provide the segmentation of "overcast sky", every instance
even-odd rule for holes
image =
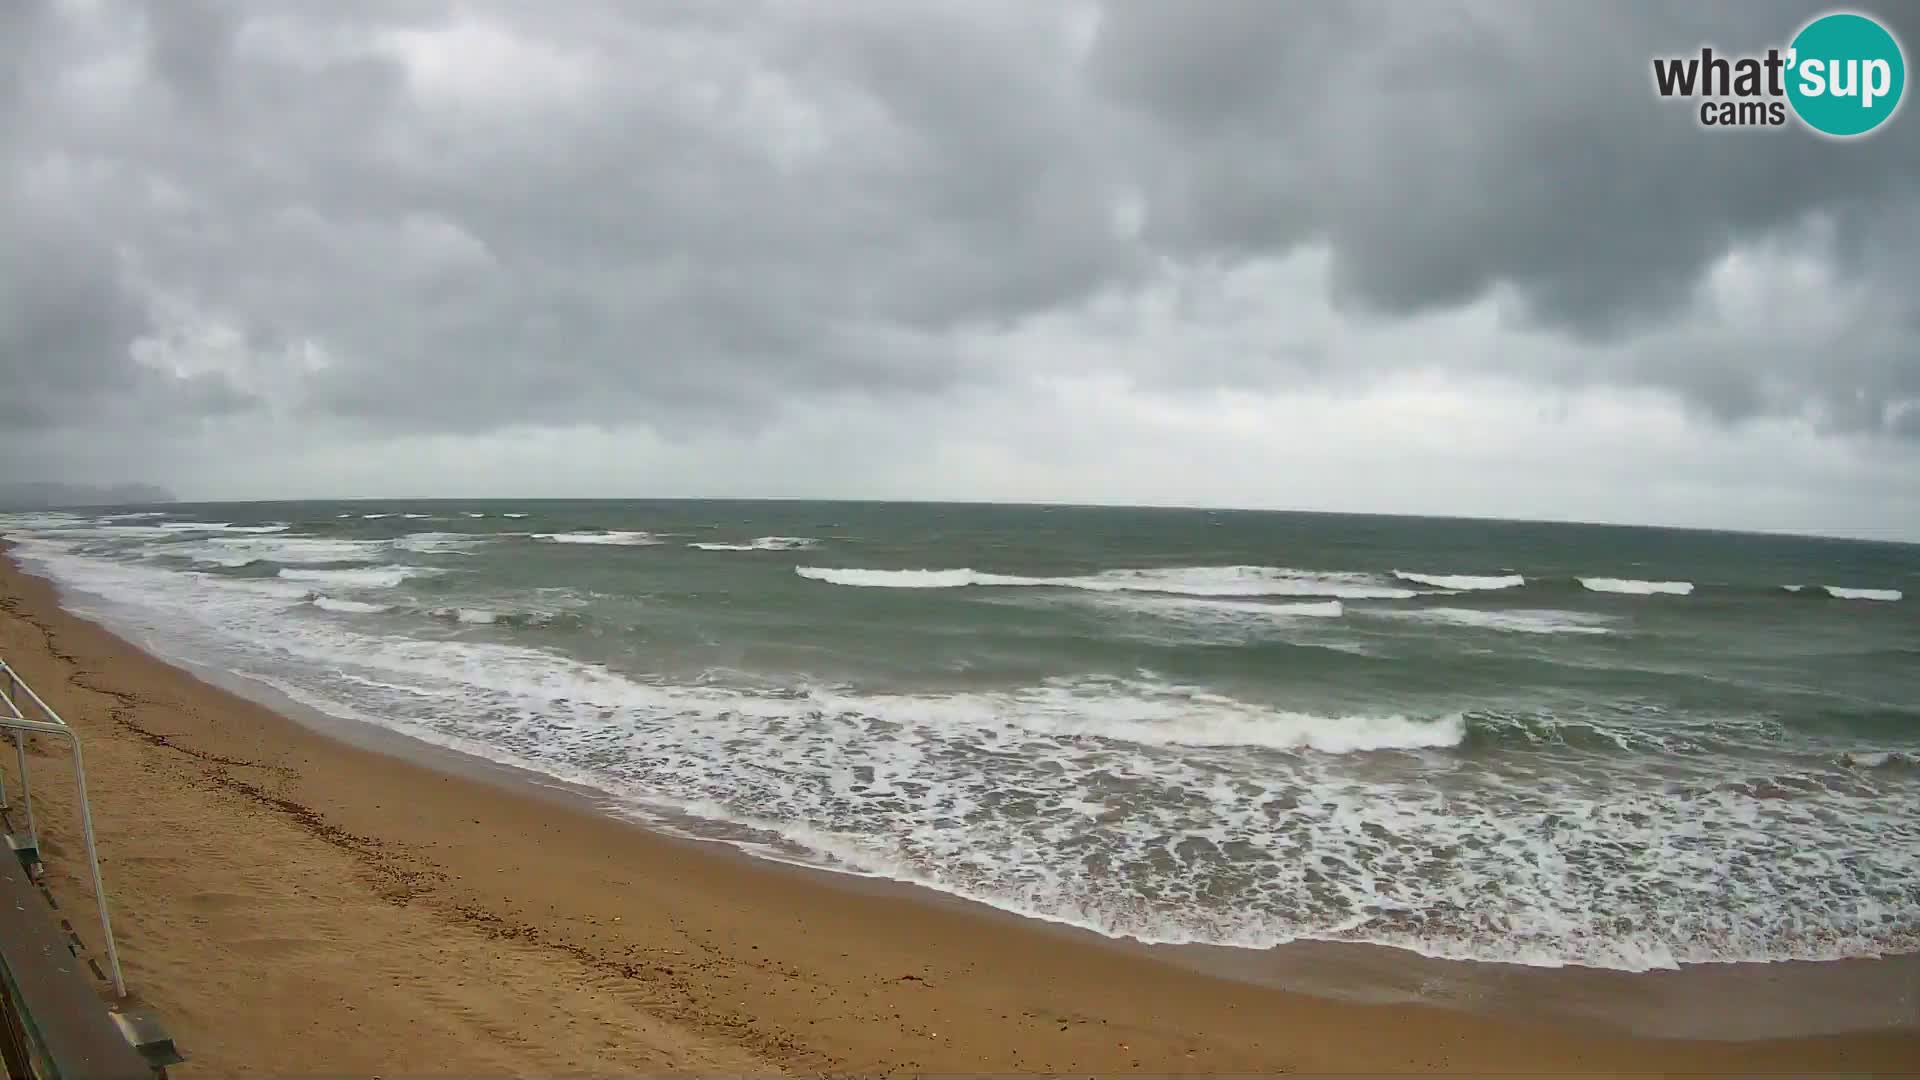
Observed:
[[[1167,0],[475,3],[3,0],[0,30],[0,480],[155,481],[193,498],[381,496],[765,496],[1134,502],[1603,520],[1920,538],[1920,120],[1909,106],[1873,136],[1841,143],[1797,129],[1715,133],[1651,91],[1651,56],[1781,46],[1818,7],[1778,3],[1648,5],[1430,0],[1351,4]],[[1920,24],[1887,19],[1913,55]]]

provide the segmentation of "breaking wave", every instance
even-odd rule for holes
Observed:
[[[1582,577],[1577,579],[1584,588],[1597,592],[1637,595],[1690,595],[1694,590],[1694,583],[1685,581],[1652,581],[1598,577]]]
[[[1856,751],[1843,754],[1842,759],[1846,765],[1864,769],[1906,768],[1920,764],[1920,755],[1895,751]]]
[[[276,576],[290,581],[329,584],[345,587],[374,589],[394,587],[411,577],[431,575],[437,572],[434,568],[396,565],[330,569],[282,568]]]
[[[559,628],[578,627],[584,623],[584,618],[575,612],[546,610],[521,611],[474,607],[445,607],[423,611],[426,616],[437,620],[468,625],[501,626],[513,628]]]
[[[690,548],[709,551],[785,551],[809,549],[817,545],[818,541],[808,537],[766,536],[743,543],[695,542],[686,545]]]
[[[1830,596],[1840,599],[1853,599],[1886,602],[1900,601],[1904,595],[1900,590],[1853,588],[1827,585],[1823,587]]]
[[[308,601],[314,606],[323,610],[339,613],[364,614],[384,613],[392,609],[386,605],[330,597],[318,593],[309,595]]]
[[[423,532],[406,535],[393,541],[393,546],[399,549],[419,554],[467,554],[475,547],[488,542],[489,537],[457,533],[435,532]]]
[[[180,532],[215,532],[249,534],[260,534],[284,532],[291,526],[286,524],[246,525],[236,525],[224,522],[219,523],[190,521],[160,522],[158,528],[169,531]]]
[[[1585,613],[1551,610],[1489,610],[1458,608],[1433,607],[1404,610],[1382,611],[1375,613],[1390,617],[1512,633],[1549,634],[1605,635],[1613,632],[1605,625],[1610,619]]]
[[[840,586],[873,588],[926,589],[973,587],[1050,587],[1102,592],[1151,592],[1207,597],[1318,596],[1352,599],[1398,599],[1418,596],[1416,591],[1390,586],[1371,574],[1308,571],[1262,566],[1207,566],[1111,570],[1092,575],[1041,577],[985,573],[968,568],[895,570],[796,566],[798,576]]]
[[[319,564],[368,560],[381,550],[383,542],[312,537],[275,535],[271,536],[218,536],[152,548],[152,555],[182,557],[202,565],[233,568],[261,562],[281,564]]]
[[[621,546],[652,546],[663,543],[658,537],[646,531],[590,531],[555,533],[532,533],[532,539],[561,544]]]
[[[982,590],[882,608],[954,609],[938,657],[1013,656],[1012,674],[961,668],[861,685],[763,671],[665,671],[656,653],[612,647],[628,626],[674,631],[672,603],[575,591],[621,575],[631,560],[520,547],[505,579],[449,573],[426,598],[388,589],[394,574],[429,573],[396,553],[458,542],[446,533],[367,541],[183,531],[75,533],[57,520],[14,552],[137,639],[270,685],[315,708],[603,791],[621,812],[809,865],[918,883],[1022,914],[1140,940],[1264,948],[1298,939],[1362,941],[1470,960],[1643,969],[1693,963],[1871,956],[1920,948],[1920,827],[1911,811],[1918,756],[1901,728],[1807,732],[1753,707],[1679,704],[1642,678],[1609,683],[1611,654],[1659,648],[1666,619],[1631,613],[1659,602],[1590,596],[1586,590],[1645,595],[1691,584],[1532,575],[1523,586],[1464,588],[1467,576],[1332,573],[1257,566],[1193,566],[1026,577],[972,571],[795,568],[805,586],[785,576],[785,563],[660,554],[813,601],[778,611],[853,619],[855,649],[871,646],[873,597],[834,587]],[[1299,664],[1271,640],[1430,642],[1461,637],[1475,655],[1583,654],[1594,689],[1540,698],[1499,668],[1441,697],[1419,692],[1416,662],[1453,679],[1455,659],[1382,652],[1364,666]],[[1739,592],[1738,604],[1676,603],[1670,622],[1712,628],[1711,646],[1734,638],[1755,597],[1873,643],[1893,666],[1912,657],[1907,640],[1875,637],[1902,608],[1847,603],[1819,585],[1792,601],[1771,582],[1841,577],[1846,570],[1795,568],[1700,592]],[[1105,645],[1113,630],[1165,630],[1177,619],[1203,626],[1199,651]],[[1034,611],[994,609],[1048,609],[1072,635],[1072,653],[1037,655]],[[1634,639],[1497,639],[1491,634],[1600,634],[1645,620]],[[701,611],[712,597],[704,580],[667,599]],[[1300,671],[1325,665],[1358,674],[1319,686]],[[1388,617],[1461,626],[1461,631],[1383,625]],[[593,638],[546,632],[572,619],[595,629]],[[1071,607],[1116,610],[1091,628]],[[1836,670],[1841,689],[1885,696]],[[551,542],[623,543],[610,532]],[[585,562],[604,578],[562,576]],[[790,637],[796,623],[754,627]]]
[[[1525,586],[1527,579],[1519,574],[1493,576],[1449,575],[1433,575],[1393,570],[1393,576],[1406,581],[1438,588],[1458,591],[1506,589]]]

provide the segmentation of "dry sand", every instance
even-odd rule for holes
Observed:
[[[95,814],[126,974],[138,998],[160,1010],[193,1060],[176,1075],[284,1074],[786,1072],[1072,1072],[1076,1073],[1450,1071],[1696,1073],[1920,1071],[1920,1038],[1912,1030],[1747,1042],[1648,1040],[1422,1005],[1368,1005],[1327,1000],[1194,971],[1154,956],[901,889],[865,887],[646,832],[530,787],[349,745],[170,667],[58,607],[52,589],[0,559],[0,650],[85,738]],[[57,896],[98,951],[70,799],[52,760],[36,768],[36,801]]]

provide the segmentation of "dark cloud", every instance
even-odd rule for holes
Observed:
[[[1821,8],[1797,3],[1604,6],[1449,3],[1279,6],[1250,0],[1189,6],[1113,4],[1093,63],[1095,79],[1153,124],[1174,167],[1157,192],[1152,230],[1158,242],[1196,256],[1246,257],[1317,239],[1331,247],[1342,294],[1370,310],[1400,314],[1464,304],[1500,286],[1516,290],[1534,319],[1586,339],[1617,341],[1692,312],[1701,274],[1734,245],[1792,232],[1817,219],[1842,232],[1866,235],[1920,203],[1920,129],[1904,121],[1869,139],[1840,145],[1797,133],[1704,133],[1684,104],[1658,100],[1651,92],[1650,57],[1685,54],[1707,43],[1729,52],[1779,45]],[[1671,388],[1729,420],[1810,403],[1838,427],[1887,430],[1875,409],[1914,387],[1920,352],[1905,331],[1900,342],[1846,348],[1847,375],[1804,357],[1623,354],[1618,367],[1579,373]],[[1902,292],[1920,265],[1910,246],[1892,260],[1844,259],[1841,268]],[[1920,40],[1920,21],[1910,6],[1888,9],[1889,23],[1907,41]]]
[[[10,428],[66,423],[89,406],[145,418],[146,431],[257,411],[279,424],[375,433],[495,431],[512,425],[643,424],[670,431],[754,428],[814,395],[929,397],[1009,383],[1008,361],[977,342],[1043,319],[1113,320],[1108,308],[1218,272],[1324,249],[1331,288],[1354,327],[1456,309],[1501,294],[1518,299],[1518,331],[1549,334],[1567,349],[1406,354],[1367,363],[1507,374],[1555,386],[1613,383],[1672,391],[1715,420],[1804,415],[1828,431],[1912,438],[1920,389],[1916,272],[1920,130],[1909,115],[1878,136],[1842,145],[1795,132],[1712,134],[1649,89],[1652,54],[1776,44],[1815,9],[1777,2],[1707,6],[1450,3],[901,4],[439,3],[159,2],[70,6],[36,0],[0,6],[0,370],[23,389],[5,399]],[[1732,252],[1770,245],[1805,253],[1824,268],[1809,305],[1854,303],[1864,318],[1810,347],[1703,324],[1703,281]],[[1309,379],[1357,377],[1338,335],[1321,329],[1252,353],[1162,361],[1195,386],[1284,387]],[[1911,8],[1888,11],[1908,42],[1920,41]]]

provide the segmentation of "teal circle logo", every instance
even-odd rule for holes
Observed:
[[[1829,136],[1847,137],[1865,134],[1885,122],[1898,108],[1904,87],[1904,56],[1897,40],[1875,20],[1854,13],[1836,13],[1820,17],[1803,28],[1790,44],[1787,96],[1800,119],[1810,127]]]

